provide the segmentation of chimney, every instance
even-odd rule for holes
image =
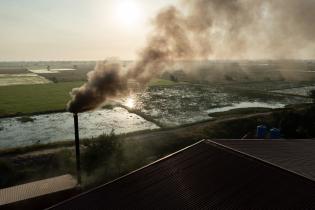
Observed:
[[[76,165],[77,175],[77,179],[79,186],[81,183],[81,175],[80,158],[80,147],[79,136],[78,119],[78,115],[77,113],[73,113],[74,121],[75,140],[75,144],[76,158]]]

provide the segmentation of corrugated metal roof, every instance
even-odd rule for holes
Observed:
[[[315,181],[315,140],[308,140],[213,140],[217,143],[234,150],[250,155],[268,162],[299,174]]]
[[[210,141],[204,141],[166,158],[151,165],[110,183],[76,197],[51,208],[55,209],[173,209],[199,209],[201,208],[212,209],[312,209],[315,205],[315,184],[313,181],[273,166],[220,146]]]

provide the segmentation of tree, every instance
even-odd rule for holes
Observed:
[[[56,77],[52,77],[51,80],[53,83],[58,83],[58,79]]]
[[[314,89],[309,92],[309,96],[312,100],[313,103],[315,103],[315,89]]]
[[[234,81],[234,80],[231,76],[227,75],[224,76],[224,77],[226,81]]]
[[[178,82],[178,80],[172,73],[170,76],[170,80],[174,82]]]

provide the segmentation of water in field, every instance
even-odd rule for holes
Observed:
[[[125,109],[117,107],[111,110],[102,110],[79,114],[80,132],[81,138],[89,138],[96,137],[104,133],[109,134],[113,128],[116,134],[158,128],[157,125],[146,120],[151,120],[167,127],[177,126],[201,121],[211,119],[209,115],[211,113],[227,111],[232,109],[252,107],[281,108],[289,104],[294,104],[307,102],[310,100],[302,97],[262,95],[239,91],[213,86],[184,85],[165,87],[153,87],[141,92],[135,93],[125,99],[121,99],[120,103],[129,108],[137,110],[140,114],[146,115],[145,119],[135,114],[131,114]],[[16,118],[6,118],[0,119],[0,148],[6,148],[31,145],[36,144],[42,144],[73,139],[73,116],[69,113],[58,113],[54,114],[38,115],[32,117],[35,121],[23,123]]]
[[[242,103],[237,103],[230,105],[232,106],[228,106],[217,108],[211,109],[207,111],[210,114],[214,113],[230,111],[230,110],[242,108],[269,108],[273,109],[280,108],[284,108],[285,106],[285,104],[277,103],[273,103],[255,102],[240,102]]]
[[[50,83],[52,82],[48,80],[43,77],[36,74],[0,74],[0,87],[3,86],[22,85],[39,84],[43,84]]]
[[[285,89],[272,91],[273,92],[277,93],[288,94],[304,96],[308,96],[312,90],[315,90],[315,86],[304,86],[306,87],[301,87]]]
[[[137,109],[166,126],[175,126],[192,123],[204,120],[211,119],[208,115],[210,113],[226,111],[239,108],[255,107],[276,108],[281,108],[289,104],[294,104],[308,102],[308,99],[296,97],[276,96],[249,94],[237,91],[227,90],[221,87],[215,86],[179,85],[181,86],[163,87],[158,87],[150,88],[145,91],[132,96],[134,103],[133,108]],[[124,103],[128,103],[127,99]]]
[[[73,122],[72,114],[68,113],[54,113],[56,114],[37,115],[32,117],[35,121],[22,123],[16,118],[6,118],[0,119],[0,148],[10,148],[20,146],[24,146],[36,144],[44,144],[59,141],[71,140],[74,139]],[[159,128],[155,124],[151,123],[136,115],[130,113],[126,110],[122,108],[115,108],[112,110],[101,110],[93,112],[83,113],[79,115],[79,120],[80,134],[81,138],[89,138],[96,137],[102,134],[109,134],[114,129],[115,134],[132,132],[142,130]]]

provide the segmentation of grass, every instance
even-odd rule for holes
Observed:
[[[268,108],[255,107],[251,108],[241,108],[229,110],[230,111],[218,112],[209,114],[210,117],[227,117],[243,115],[250,114],[263,113],[272,111],[274,109]]]
[[[54,153],[42,155],[40,157],[34,158],[17,159],[13,160],[4,158],[0,160],[0,167],[1,175],[0,184],[0,188],[10,187],[10,186],[22,184],[29,182],[61,175],[68,173],[75,175],[75,158],[74,151],[65,149]]]
[[[89,68],[81,68],[74,71],[61,71],[57,73],[39,73],[39,75],[45,77],[45,78],[54,82],[67,82],[82,81],[86,81],[87,79],[87,73],[93,69]]]
[[[25,75],[13,74],[8,74],[10,75],[1,76],[0,79],[0,86],[6,86],[21,85],[25,85],[42,84],[46,84],[51,82],[43,77],[34,75],[30,75],[26,74]]]
[[[112,135],[103,135],[92,141],[86,143],[86,149],[82,152],[83,184],[84,189],[94,187],[112,180],[137,169],[146,165],[176,151],[196,142],[192,139],[188,140],[177,139],[156,141],[150,139],[142,140],[129,141],[118,136]]]
[[[17,120],[23,123],[32,122],[34,122],[34,119],[28,116],[23,116],[17,119]]]
[[[1,100],[0,107],[0,116],[5,116],[27,114],[34,113],[47,112],[52,111],[65,110],[67,101],[70,99],[69,93],[74,87],[78,87],[84,83],[82,82],[64,82],[66,83],[31,85],[26,85],[12,86],[0,87],[0,96]]]
[[[0,117],[11,116],[23,115],[24,114],[41,113],[58,111],[62,111],[66,109],[66,104],[70,98],[69,93],[73,88],[81,86],[85,82],[81,81],[76,81],[74,82],[62,82],[46,84],[21,85],[0,87],[0,96],[1,100],[0,107]],[[148,86],[167,86],[183,84],[184,83],[179,83],[168,80],[157,79],[153,79]]]
[[[4,67],[0,67],[0,74],[23,74],[30,73],[26,68],[22,68],[21,66],[21,68],[15,67],[17,68]]]
[[[163,139],[156,141],[149,139],[142,140],[138,139],[131,141],[124,139],[124,135],[118,136],[113,134],[107,135],[102,135],[97,138],[91,139],[83,139],[81,142],[81,158],[83,181],[83,188],[87,189],[107,182],[128,173],[167,155],[174,152],[195,142],[193,139],[180,140],[175,138],[170,140]],[[36,180],[42,179],[67,173],[75,175],[75,155],[73,147],[68,148],[64,148],[55,152],[39,155],[29,155],[22,158],[8,158],[5,156],[0,159],[0,169],[1,173],[0,188],[16,185]]]
[[[185,84],[187,83],[181,82],[175,82],[170,80],[160,79],[152,79],[149,84],[149,86],[169,86],[176,85]]]

